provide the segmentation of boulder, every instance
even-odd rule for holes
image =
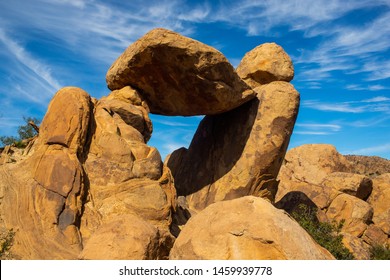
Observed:
[[[221,260],[246,259],[269,259],[273,260],[288,259],[306,260],[311,259],[321,260],[334,259],[329,252],[317,244],[300,225],[284,211],[276,209],[272,204],[261,198],[248,196],[232,200],[214,203],[190,219],[176,240],[170,254],[170,260],[176,260],[201,259],[206,260],[217,259]]]
[[[137,216],[128,214],[119,216],[114,218],[100,227],[88,241],[79,257],[81,259],[104,260],[139,260],[162,259],[166,259],[168,248],[163,248],[160,243],[167,244],[173,243],[172,239],[168,240],[170,237],[160,233],[158,229]]]
[[[218,115],[205,117],[200,124],[188,149],[183,148],[176,151],[166,160],[167,166],[171,169],[177,191],[179,196],[186,196],[190,209],[198,211],[217,201],[232,199],[247,195],[262,196],[273,202],[277,187],[276,178],[285,153],[298,112],[299,100],[299,94],[292,85],[286,82],[272,82],[272,83],[256,88],[257,98],[252,100],[232,111]]]
[[[55,95],[50,103],[46,114],[40,127],[39,140],[42,144],[57,144],[69,148],[71,152],[82,153],[86,143],[87,136],[91,114],[92,103],[89,94],[80,88],[72,87],[66,87],[59,90]]]
[[[363,200],[367,200],[372,191],[372,180],[367,177],[363,175],[356,174],[343,172],[335,172],[330,174],[326,177],[322,183],[322,185],[329,187],[337,191],[349,194],[357,197]]]
[[[342,242],[345,247],[351,252],[355,259],[360,260],[370,260],[370,246],[362,240],[362,239],[355,236],[347,233],[343,233],[343,238]]]
[[[366,202],[353,196],[346,194],[341,194],[335,198],[327,210],[326,214],[329,219],[338,222],[345,221],[341,232],[345,232],[357,237],[361,237],[367,228],[368,224],[370,224],[372,220],[373,212],[373,208]]]
[[[388,235],[383,232],[379,227],[373,224],[370,224],[367,228],[362,237],[363,240],[368,244],[372,246],[376,246],[378,245],[382,246],[386,245],[387,239],[388,239]]]
[[[373,208],[374,209],[373,222],[378,226],[388,235],[390,235],[390,202],[389,204],[390,198],[390,173],[385,173],[373,179],[373,190],[371,195],[368,200],[368,201]]]
[[[342,155],[338,153],[334,146],[325,144],[307,144],[292,149],[287,152],[282,166],[278,175],[279,185],[275,200],[279,208],[288,209],[293,209],[301,203],[314,203],[318,208],[323,209],[328,207],[338,192],[329,184],[322,184],[326,177],[335,172],[346,172],[350,169],[350,164]],[[305,198],[300,202],[299,197]]]
[[[149,106],[151,113],[166,115],[183,115],[183,116],[216,114],[228,111],[255,97],[254,92],[241,80],[230,63],[220,52],[209,46],[166,29],[156,28],[148,33],[128,47],[122,55],[115,61],[107,72],[106,79],[108,87],[112,90],[118,90],[126,86],[131,86],[137,89]]]
[[[154,147],[150,147],[145,144],[150,137],[152,132],[152,125],[146,108],[137,92],[129,87],[120,90],[112,92],[109,96],[101,98],[96,104],[94,113],[95,127],[90,146],[88,157],[85,164],[89,179],[92,185],[106,185],[110,183],[121,183],[134,178],[142,178],[146,177],[154,180],[158,180],[162,173],[162,163],[160,154]]]
[[[294,70],[292,62],[290,58],[280,45],[273,43],[267,43],[260,45],[247,53],[246,53],[237,68],[237,73],[247,84],[253,88],[257,87],[257,86],[269,83],[273,81],[284,81],[288,82],[292,80],[294,76]]]

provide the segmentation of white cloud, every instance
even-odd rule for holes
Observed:
[[[36,75],[43,80],[54,90],[58,90],[61,86],[59,82],[52,75],[50,67],[41,62],[29,53],[20,45],[15,41],[6,35],[6,34],[2,28],[0,28],[0,41],[7,49],[10,54],[21,64],[22,64],[29,69]]]
[[[295,126],[294,134],[305,135],[326,135],[333,134],[340,131],[342,128],[342,126],[338,124],[332,124],[312,123],[297,123]]]
[[[333,103],[321,102],[317,100],[307,100],[302,102],[302,107],[308,108],[321,111],[337,112],[350,113],[360,113],[375,112],[379,112],[390,113],[390,98],[382,96],[378,96],[373,98],[357,101],[353,101]]]
[[[386,143],[384,144],[379,145],[353,150],[354,151],[345,152],[348,154],[369,155],[373,155],[377,154],[390,153],[390,143]]]

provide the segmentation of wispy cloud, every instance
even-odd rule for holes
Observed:
[[[336,112],[349,113],[360,113],[377,112],[381,112],[390,113],[390,98],[382,96],[373,97],[373,98],[357,101],[353,101],[333,103],[322,102],[317,100],[307,100],[302,102],[302,107],[322,111]]]
[[[307,135],[326,135],[333,134],[341,130],[342,126],[338,124],[332,124],[312,123],[297,123],[295,126],[294,134]]]
[[[0,26],[0,43],[3,44],[11,55],[21,64],[23,65],[33,72],[38,78],[43,80],[50,87],[52,91],[58,90],[61,86],[57,79],[53,77],[50,67],[41,62],[36,58],[29,53],[20,45],[14,40],[7,35]]]
[[[390,154],[390,143],[379,144],[381,145],[372,146],[368,147],[354,150],[343,152],[346,154],[350,154],[369,155],[374,155],[387,153]]]

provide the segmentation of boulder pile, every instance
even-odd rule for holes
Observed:
[[[149,32],[127,48],[108,70],[106,79],[110,94],[97,100],[80,88],[66,86],[54,95],[42,123],[38,137],[24,154],[13,159],[11,147],[4,149],[0,159],[0,229],[15,231],[11,254],[20,259],[331,259],[332,255],[313,240],[288,213],[296,206],[297,195],[318,206],[327,219],[346,219],[346,244],[389,242],[388,173],[372,180],[362,175],[348,173],[350,162],[328,146],[321,160],[310,158],[309,154],[321,154],[322,150],[293,151],[285,156],[299,108],[299,94],[290,83],[294,74],[291,60],[281,47],[273,43],[260,45],[246,54],[236,70],[220,52],[209,46],[171,31],[159,28]],[[198,128],[189,147],[176,150],[163,161],[157,149],[147,145],[153,130],[149,113],[171,116],[205,115]]]

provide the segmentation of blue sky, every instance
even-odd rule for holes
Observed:
[[[161,27],[170,29],[208,44],[223,52],[235,68],[246,52],[265,42],[275,42],[283,47],[293,60],[295,71],[294,85],[301,94],[301,105],[298,118],[289,148],[309,143],[331,143],[343,154],[377,155],[390,159],[390,1],[360,0],[294,0],[199,1],[163,0],[159,1],[89,0],[0,0],[0,135],[15,135],[17,126],[23,123],[23,116],[32,116],[42,119],[52,96],[61,87],[70,85],[81,87],[96,99],[109,94],[105,81],[105,74],[109,67],[125,48],[152,28]],[[175,149],[189,144],[201,117],[166,117],[151,115],[155,130],[149,144],[157,147],[163,156]]]

